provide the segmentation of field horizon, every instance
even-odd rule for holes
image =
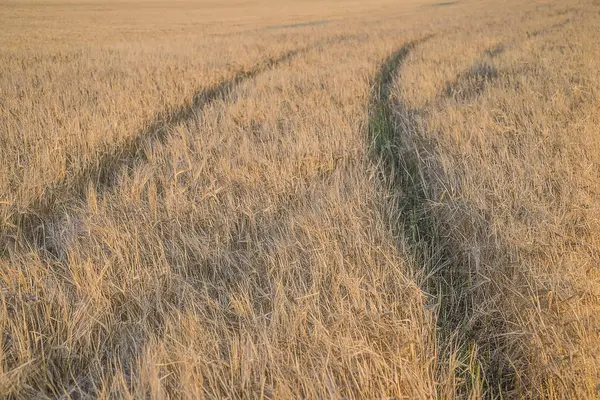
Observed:
[[[100,0],[11,0],[0,4],[0,279],[0,399],[166,398],[567,399],[600,397],[600,2],[596,0],[457,0],[328,0],[322,1],[210,0]]]

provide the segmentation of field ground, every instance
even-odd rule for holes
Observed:
[[[528,398],[597,398],[600,394],[600,6],[599,0],[319,1],[162,1],[12,0],[0,4],[0,292],[0,398]]]

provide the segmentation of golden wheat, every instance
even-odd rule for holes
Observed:
[[[0,6],[0,139],[0,398],[595,398],[600,382],[600,339],[598,331],[600,239],[599,47],[600,4],[592,0],[506,2],[465,0],[456,2],[411,1],[239,2],[70,2],[57,0],[33,4],[15,1]]]

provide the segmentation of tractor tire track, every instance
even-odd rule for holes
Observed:
[[[393,237],[404,238],[409,245],[415,268],[424,270],[426,278],[424,292],[432,294],[432,307],[437,307],[437,340],[438,354],[447,354],[449,358],[459,349],[459,356],[468,359],[468,353],[474,345],[484,349],[483,355],[477,355],[476,365],[483,367],[483,377],[475,376],[468,365],[463,364],[453,371],[436,370],[441,374],[449,372],[456,376],[457,396],[466,397],[475,390],[473,385],[480,385],[490,392],[498,390],[510,392],[515,385],[513,381],[515,374],[511,366],[503,362],[501,336],[508,329],[494,321],[494,331],[499,339],[485,336],[487,331],[481,318],[476,318],[473,282],[476,266],[471,254],[464,251],[456,239],[452,239],[451,229],[446,226],[434,208],[434,188],[439,177],[432,176],[431,156],[436,150],[426,143],[420,118],[427,112],[409,108],[402,99],[393,98],[390,94],[395,79],[401,79],[402,68],[411,50],[430,37],[402,45],[383,63],[376,77],[371,99],[368,133],[370,151],[378,170],[379,181],[387,191],[390,204],[386,208],[392,214],[385,216]],[[442,359],[437,361],[442,368],[450,364],[451,360]],[[491,360],[486,358],[486,354],[494,354]]]
[[[511,73],[511,71],[500,71],[488,62],[498,57],[508,50],[516,48],[522,42],[515,40],[508,43],[498,43],[484,50],[479,59],[472,63],[470,67],[457,75],[454,80],[447,82],[444,89],[438,97],[438,102],[448,98],[452,98],[459,103],[469,102],[475,99],[485,92],[486,88],[496,80],[505,74]],[[549,34],[561,28],[574,21],[574,18],[568,18],[562,21],[540,29],[533,32],[526,32],[527,40],[543,35]]]
[[[427,279],[424,290],[432,294],[438,307],[437,322],[437,344],[440,354],[452,354],[459,348],[459,357],[466,359],[472,354],[476,354],[475,365],[482,369],[482,376],[477,377],[467,364],[452,372],[459,383],[456,396],[467,397],[478,386],[491,396],[514,392],[517,385],[518,374],[515,366],[507,362],[504,351],[511,346],[506,337],[510,329],[498,318],[481,316],[476,300],[477,294],[486,287],[477,283],[478,258],[464,248],[460,240],[453,238],[453,229],[435,207],[436,182],[442,179],[435,164],[435,148],[426,140],[428,136],[421,121],[450,97],[459,102],[469,102],[481,95],[491,83],[504,74],[488,62],[522,43],[517,40],[506,43],[499,43],[484,50],[480,58],[467,69],[459,73],[455,79],[446,83],[433,101],[420,109],[412,109],[401,99],[392,98],[391,92],[395,79],[401,79],[402,67],[413,48],[431,38],[425,38],[405,44],[385,60],[375,78],[375,85],[371,95],[368,136],[370,150],[377,166],[379,180],[389,194],[391,215],[386,216],[392,236],[405,238],[409,244],[416,268],[424,268]],[[574,19],[568,19],[540,30],[536,35],[528,34],[525,40],[560,29]],[[491,237],[486,223],[481,221],[473,226],[479,226],[481,231],[473,233],[479,237]],[[481,216],[468,215],[468,206],[463,217],[472,222]],[[449,360],[438,360],[439,365],[448,364]],[[478,353],[473,353],[471,349],[479,349]]]
[[[535,37],[548,34],[567,25],[568,23],[572,22],[572,18],[566,18],[566,19],[560,22],[544,28],[536,30],[530,33],[528,33],[528,37]]]
[[[118,175],[120,171],[150,162],[143,150],[153,143],[165,144],[168,139],[172,128],[195,118],[204,108],[234,91],[242,84],[253,79],[263,73],[312,50],[351,40],[363,40],[359,35],[344,35],[333,37],[301,48],[288,51],[279,56],[265,59],[246,70],[242,70],[229,79],[195,93],[190,101],[174,108],[158,112],[145,126],[129,138],[96,157],[93,161],[75,171],[67,172],[62,180],[48,185],[43,191],[43,195],[29,204],[22,210],[13,205],[4,205],[5,209],[0,211],[1,222],[0,229],[0,256],[7,254],[9,248],[14,248],[19,240],[38,248],[45,248],[46,225],[59,219],[66,210],[66,204],[78,198],[84,197],[90,185],[94,187],[97,193],[102,193],[118,184]]]

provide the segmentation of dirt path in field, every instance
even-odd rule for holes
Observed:
[[[299,49],[290,50],[277,57],[264,59],[251,68],[239,72],[231,78],[206,89],[201,90],[194,95],[191,100],[173,109],[158,112],[150,122],[126,141],[101,154],[83,168],[65,174],[65,179],[59,182],[55,182],[44,190],[44,196],[29,205],[25,211],[14,209],[3,212],[5,218],[0,227],[0,256],[7,253],[9,248],[14,248],[17,241],[24,240],[24,244],[38,248],[46,248],[45,232],[47,224],[55,222],[62,217],[71,201],[84,197],[90,185],[99,193],[110,189],[118,183],[118,175],[123,169],[130,170],[135,167],[149,162],[144,150],[154,143],[165,144],[172,129],[179,124],[189,121],[201,114],[204,108],[218,100],[227,96],[238,88],[243,83],[253,79],[263,73],[310,51],[317,48],[331,45],[358,38],[354,36],[337,36]]]

